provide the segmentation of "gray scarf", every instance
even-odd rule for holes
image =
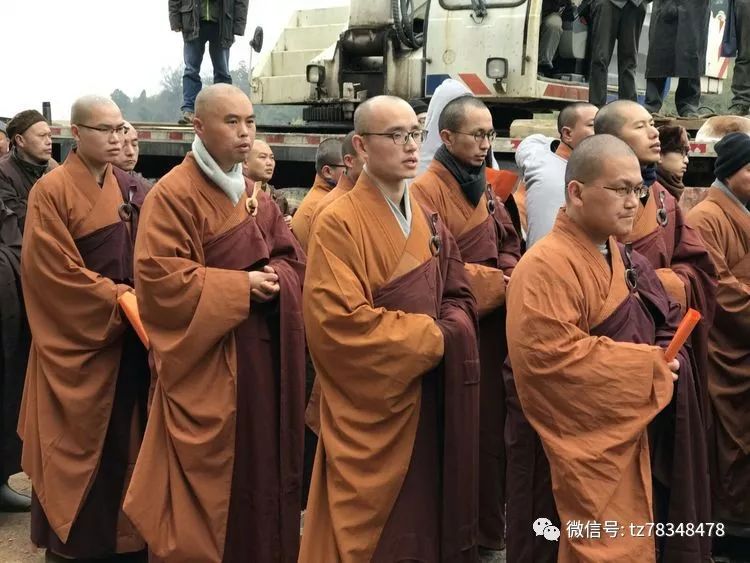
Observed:
[[[242,171],[242,166],[238,163],[227,173],[222,170],[208,151],[200,138],[196,136],[193,142],[192,147],[193,155],[198,165],[208,178],[221,188],[235,206],[245,192],[245,181]]]

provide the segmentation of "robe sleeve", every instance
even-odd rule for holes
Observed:
[[[750,285],[741,281],[733,274],[726,261],[726,249],[730,244],[727,236],[723,233],[724,229],[713,217],[702,213],[693,224],[700,234],[706,246],[717,271],[718,283],[716,294],[717,305],[727,313],[724,318],[731,318],[737,334],[750,334]]]
[[[675,210],[675,240],[671,266],[672,274],[668,274],[663,270],[656,270],[671,297],[679,302],[683,314],[688,306],[699,310],[708,324],[712,322],[715,303],[715,269],[705,245],[698,232],[693,229],[685,222],[685,218],[681,209],[678,205]],[[679,278],[683,283],[684,300],[682,294],[678,293],[676,282],[673,278]]]
[[[366,389],[378,388],[384,394],[398,395],[439,363],[444,351],[442,334],[432,317],[421,314],[412,314],[375,307],[363,259],[350,229],[332,213],[325,213],[318,218],[311,241],[303,301],[304,317],[309,346],[322,386],[335,385],[354,401],[367,399]],[[346,374],[346,377],[328,377],[327,374]]]
[[[566,483],[578,500],[575,507],[564,507],[568,514],[585,514],[597,521],[618,484],[621,469],[629,463],[648,424],[671,399],[673,391],[672,376],[660,348],[648,345],[616,342],[606,337],[591,336],[583,327],[587,326],[588,310],[599,298],[584,295],[573,265],[565,261],[551,261],[548,256],[533,255],[518,267],[509,285],[507,337],[514,378],[524,413],[541,438],[559,483]]]
[[[464,266],[466,275],[476,300],[477,308],[480,318],[484,316],[505,304],[506,290],[506,284],[503,271],[479,264],[465,263]]]
[[[151,191],[143,206],[135,252],[136,293],[144,326],[157,355],[170,354],[170,374],[187,375],[204,355],[211,350],[250,314],[250,280],[247,272],[208,267],[203,264],[202,234],[193,217],[201,216],[198,211],[188,208],[186,200],[165,184]],[[160,379],[165,387],[171,383],[160,374]]]
[[[123,333],[127,325],[121,314],[116,298],[131,288],[119,284],[87,268],[54,202],[45,187],[38,184],[29,197],[29,209],[23,241],[21,266],[23,288],[28,316],[32,326],[51,328],[35,331],[34,338],[40,353],[49,350],[58,353],[101,349],[115,342]]]

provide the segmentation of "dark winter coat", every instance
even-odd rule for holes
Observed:
[[[650,22],[649,45],[645,74],[647,78],[673,77],[698,78],[705,74],[707,42],[710,16],[710,0],[654,0]]]
[[[181,31],[185,42],[191,41],[198,38],[200,29],[202,8],[202,0],[169,0],[169,14],[170,26],[173,31]],[[249,0],[215,0],[221,3],[221,14],[219,20],[220,39],[222,48],[230,48],[234,41],[234,36],[244,35],[247,19]]]

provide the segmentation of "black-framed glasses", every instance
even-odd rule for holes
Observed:
[[[326,164],[323,166],[327,166],[333,168],[346,168],[348,167],[344,164]]]
[[[401,131],[396,131],[389,133],[371,133],[373,132],[362,133],[361,136],[373,136],[390,137],[396,145],[401,146],[407,145],[411,139],[418,145],[422,144],[426,137],[426,131],[422,130],[409,131],[411,132]]]
[[[112,136],[113,134],[120,135],[124,135],[129,132],[130,128],[125,125],[120,125],[116,127],[98,126],[91,126],[83,124],[75,124],[79,127],[95,131],[106,134],[108,136]]]
[[[642,183],[641,185],[633,187],[611,187],[602,185],[601,188],[614,192],[617,196],[623,198],[627,197],[631,195],[635,195],[638,199],[645,197],[649,192],[650,188]]]
[[[478,131],[473,133],[469,133],[460,131],[454,131],[454,133],[470,136],[474,138],[475,142],[480,143],[485,138],[490,144],[495,140],[496,136],[496,132],[494,130],[485,132],[483,131]]]

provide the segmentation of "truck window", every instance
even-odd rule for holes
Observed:
[[[475,8],[480,3],[470,0],[439,0],[441,6],[447,10],[467,10]],[[525,3],[527,0],[512,0],[498,1],[490,0],[485,2],[486,9],[499,8],[515,7]]]

